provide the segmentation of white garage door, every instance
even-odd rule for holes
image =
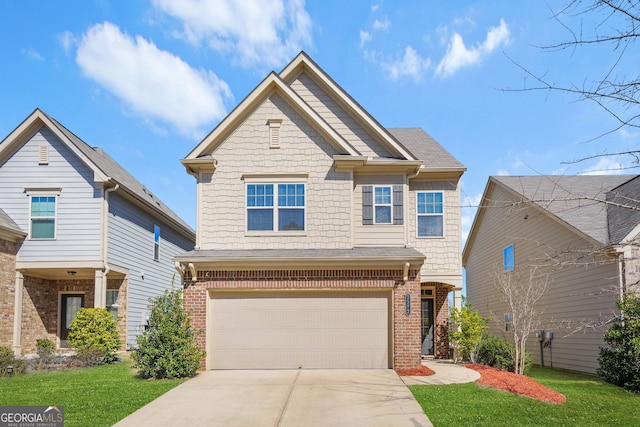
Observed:
[[[208,367],[212,369],[267,369],[326,368],[389,368],[389,292],[212,292],[208,316]]]

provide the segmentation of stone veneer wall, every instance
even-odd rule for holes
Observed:
[[[198,271],[198,280],[194,284],[188,274],[184,279],[184,301],[185,309],[191,312],[192,325],[197,329],[202,329],[205,333],[200,336],[198,342],[202,350],[206,349],[206,311],[208,300],[208,289],[263,289],[284,290],[350,289],[355,290],[368,289],[393,289],[393,344],[394,369],[411,369],[419,367],[421,362],[420,309],[420,287],[419,270],[410,270],[408,279],[405,283],[401,279],[403,272],[399,270],[277,270],[275,271]],[[405,303],[404,296],[408,292],[411,296],[411,313],[408,317],[405,313]],[[206,370],[204,358],[201,367]]]
[[[126,335],[127,331],[127,316],[128,300],[127,296],[128,288],[128,281],[124,278],[119,279],[107,279],[107,290],[118,290],[118,322],[117,322],[119,334],[119,338],[121,345],[121,350],[126,350],[126,345],[127,339]]]
[[[0,346],[13,347],[13,324],[14,312],[15,290],[15,264],[18,247],[17,243],[11,241],[0,239]]]

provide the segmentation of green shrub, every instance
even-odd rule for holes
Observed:
[[[514,372],[514,358],[515,352],[514,343],[504,338],[485,333],[479,345],[477,355],[478,363],[494,367],[498,369]],[[525,360],[525,372],[531,365],[532,361],[532,357],[530,353],[526,351]]]
[[[137,337],[137,349],[133,352],[132,356],[140,375],[145,378],[180,378],[194,376],[200,365],[200,359],[205,355],[197,345],[197,338],[201,332],[193,330],[188,313],[184,312],[183,305],[182,292],[179,290],[167,291],[162,295],[151,301],[152,307],[149,319],[149,328],[144,333]]]
[[[35,367],[39,370],[46,368],[48,364],[52,361],[55,349],[55,345],[53,341],[49,339],[45,338],[46,339],[38,339],[36,342],[36,352],[38,356]]]
[[[3,346],[0,346],[0,377],[19,374],[23,372],[26,368],[26,364],[24,360],[16,358],[11,348]]]
[[[640,393],[640,295],[629,295],[618,301],[617,305],[621,312],[621,316],[605,334],[604,339],[609,347],[600,349],[599,366],[597,373],[607,381],[635,393]]]
[[[68,338],[68,342],[81,353],[89,350],[97,352],[102,352],[102,362],[109,363],[115,360],[117,350],[120,348],[119,335],[117,324],[112,315],[106,308],[82,308],[77,313],[70,326]]]
[[[480,316],[478,311],[472,307],[466,298],[463,298],[463,304],[461,309],[452,308],[450,315],[449,332],[449,340],[453,347],[459,350],[461,358],[476,364],[478,347],[490,318]]]

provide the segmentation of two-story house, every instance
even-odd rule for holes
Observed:
[[[136,336],[144,330],[150,300],[172,286],[180,286],[171,258],[194,247],[195,233],[188,225],[100,148],[89,146],[57,121],[37,109],[0,143],[0,262],[0,345],[12,347],[17,354],[35,353],[37,339],[48,338],[54,340],[59,348],[65,348],[69,325],[80,307],[107,307],[117,318],[123,344],[134,345]]]
[[[603,333],[610,326],[606,323],[616,312],[616,298],[628,292],[637,291],[640,274],[640,251],[637,246],[640,233],[640,181],[639,175],[577,176],[497,176],[489,178],[463,253],[463,264],[466,269],[466,286],[468,299],[481,315],[493,317],[490,332],[510,338],[510,323],[514,316],[494,282],[497,274],[506,274],[519,269],[527,272],[534,268],[549,280],[548,288],[535,306],[539,330],[553,333],[553,339],[542,343],[533,334],[526,343],[534,358],[534,363],[590,373],[596,373],[600,347],[604,347]]]
[[[192,312],[193,325],[204,330],[199,344],[207,351],[206,368],[414,368],[420,366],[422,354],[448,358],[448,293],[461,288],[459,180],[466,168],[420,128],[386,129],[303,52],[279,73],[271,72],[232,112],[181,161],[197,183],[196,250],[178,256],[175,263],[184,276],[185,307]]]

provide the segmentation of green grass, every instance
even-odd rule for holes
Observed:
[[[147,380],[137,377],[131,367],[129,361],[84,369],[30,373],[8,378],[0,378],[0,406],[14,405],[23,406],[64,406],[65,427],[82,426],[110,426],[184,381],[185,380]]]
[[[434,426],[597,426],[640,426],[640,395],[627,392],[621,388],[605,383],[592,376],[548,368],[532,367],[528,375],[546,386],[563,394],[568,398],[565,404],[555,405],[546,403],[498,390],[480,387],[474,383],[439,386],[413,386],[409,387]]]

